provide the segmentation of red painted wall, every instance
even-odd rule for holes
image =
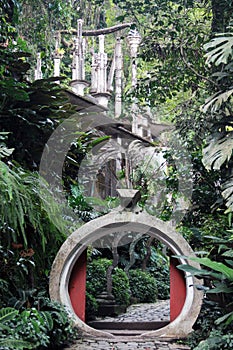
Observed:
[[[85,250],[78,259],[75,264],[72,271],[69,283],[68,290],[70,297],[71,303],[76,314],[81,320],[85,322],[85,313],[86,291],[86,272],[87,258],[87,254],[86,250]]]
[[[186,283],[185,279],[184,274],[181,270],[178,270],[176,266],[180,264],[178,260],[174,258],[170,258],[170,322],[171,322],[177,318],[177,317],[180,313],[183,307],[186,297]]]

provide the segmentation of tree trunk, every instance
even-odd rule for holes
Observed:
[[[147,264],[150,258],[151,254],[151,246],[154,240],[154,237],[150,237],[147,242],[146,247],[147,251],[145,256],[142,262],[142,263],[141,267],[142,271],[145,271],[147,266]]]

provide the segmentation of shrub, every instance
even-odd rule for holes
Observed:
[[[37,310],[35,307],[20,311],[14,308],[2,308],[0,311],[0,348],[3,349],[43,349],[49,348],[51,350],[60,349],[76,338],[76,332],[72,327],[71,321],[66,311],[63,306],[55,302],[50,301],[48,298],[43,298],[41,305],[41,310]]]
[[[106,291],[107,283],[106,275],[108,267],[111,266],[112,262],[111,260],[104,258],[100,258],[102,259],[97,259],[88,264],[87,273],[86,295],[87,299],[86,308],[86,312],[87,318],[93,315],[93,311],[96,315],[95,297],[105,291]],[[115,298],[116,302],[121,305],[128,305],[130,297],[129,281],[127,276],[125,272],[120,268],[116,267],[113,271],[112,276],[113,283],[113,287],[112,292]]]
[[[86,292],[86,311],[85,309],[86,319],[88,321],[94,319],[97,314],[98,310],[98,304],[95,297],[87,291]],[[85,289],[88,289],[88,285],[87,283],[87,288]]]
[[[114,269],[112,278],[113,280],[113,294],[115,298],[117,304],[122,305],[129,305],[130,299],[130,291],[129,280],[125,272],[121,269],[117,267],[117,268]]]
[[[86,289],[89,293],[95,297],[99,294],[100,294],[104,291],[106,291],[107,282],[106,279],[106,273],[109,266],[111,266],[112,262],[112,261],[105,258],[101,258],[103,259],[98,259],[94,260],[90,263],[88,263],[87,270],[87,285]]]
[[[132,297],[137,299],[138,302],[155,302],[157,299],[157,290],[156,281],[154,277],[152,276],[147,272],[142,271],[138,269],[134,270],[129,271],[129,279],[131,294]]]

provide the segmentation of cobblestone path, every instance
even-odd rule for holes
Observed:
[[[102,319],[101,321],[108,322],[113,322],[111,321],[120,322],[141,322],[145,321],[149,322],[156,321],[169,321],[170,313],[170,309],[169,300],[163,300],[165,301],[161,301],[154,303],[153,303],[134,304],[128,307],[127,312],[116,317],[105,317],[103,321]]]
[[[72,346],[69,350],[190,350],[187,346],[170,342],[155,340],[153,339],[144,341],[140,340],[141,341],[131,339],[129,340],[122,339],[120,338],[116,340],[91,338],[86,338],[84,339],[80,339],[76,344]]]
[[[133,336],[129,337],[125,337],[117,336],[119,337],[108,339],[97,338],[91,337],[87,337],[77,340],[75,344],[68,349],[64,350],[187,350],[190,348],[182,344],[178,344],[174,341],[174,342],[157,339],[148,339],[144,340]],[[103,320],[102,318],[101,321],[108,322],[139,322],[146,321],[150,322],[155,321],[168,321],[170,312],[169,305],[169,300],[161,301],[153,304],[138,304],[132,305],[128,308],[126,313],[113,318],[107,317]]]

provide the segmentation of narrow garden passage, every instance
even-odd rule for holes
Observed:
[[[178,344],[173,341],[154,339],[140,339],[136,336],[121,336],[121,335],[113,339],[109,339],[89,337],[89,336],[78,340],[74,345],[64,350],[138,350],[186,350],[191,349],[187,346],[182,344]],[[128,307],[127,312],[116,317],[106,317],[100,320],[102,322],[106,322],[106,330],[108,327],[108,322],[118,322],[122,324],[129,322],[148,322],[169,321],[169,316],[170,312],[169,305],[169,300],[161,300],[155,303],[134,304]]]
[[[90,326],[94,328],[101,329],[115,335],[128,336],[135,336],[145,332],[156,328],[160,328],[169,323],[170,317],[170,309],[169,300],[161,300],[154,303],[147,303],[133,304],[128,307],[126,313],[121,314],[115,317],[105,317],[103,318],[99,317],[94,321],[89,323]]]

